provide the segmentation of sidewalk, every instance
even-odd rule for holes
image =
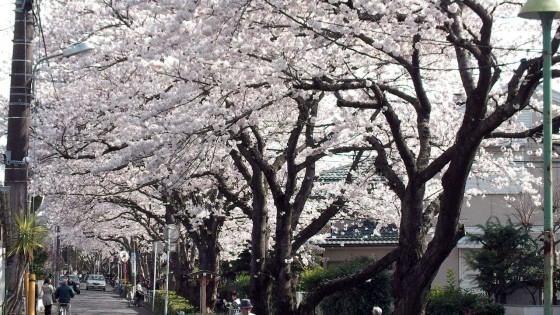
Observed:
[[[109,288],[107,288],[107,291],[94,291],[81,289],[81,294],[76,294],[71,303],[71,315],[113,315],[117,314],[122,315],[155,315],[151,310],[151,305],[144,302],[140,307],[134,306],[128,306],[128,302],[125,298],[120,296]],[[51,315],[57,315],[58,307],[57,305],[53,305]],[[44,315],[44,310],[36,312],[39,315]]]
[[[125,305],[131,310],[134,311],[134,314],[143,315],[155,315],[155,314],[151,309],[151,304],[150,304],[146,302],[141,302],[139,307],[137,306],[128,306],[128,302],[125,297],[120,295],[115,291],[111,290],[112,294],[116,300],[120,301]]]

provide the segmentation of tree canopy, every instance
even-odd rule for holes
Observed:
[[[537,22],[512,21],[522,4],[516,1],[321,1],[202,1],[186,0],[148,1],[88,1],[54,1],[42,10],[40,52],[50,54],[70,44],[89,39],[97,45],[96,53],[43,66],[38,76],[38,101],[33,115],[34,186],[49,197],[49,220],[67,226],[68,236],[95,229],[97,237],[85,243],[78,237],[64,241],[111,251],[105,244],[119,244],[119,237],[158,238],[158,228],[167,223],[181,222],[201,248],[214,248],[232,259],[251,244],[251,298],[256,301],[256,313],[307,314],[326,295],[360,283],[395,262],[394,284],[395,314],[420,314],[426,303],[428,288],[440,265],[465,232],[458,220],[464,203],[486,191],[466,188],[467,179],[485,181],[500,189],[512,184],[528,192],[540,188],[531,164],[516,163],[520,148],[540,141],[542,126],[537,118],[530,125],[517,120],[522,110],[542,111],[536,90],[542,74],[538,34],[511,37],[511,29],[535,29]],[[324,233],[324,227],[334,218],[369,219],[399,226],[399,247],[360,273],[320,286],[296,308],[294,260],[304,261]],[[351,166],[343,181],[319,184],[315,178],[329,166],[329,157],[343,155]],[[528,158],[538,159],[540,150],[523,150]],[[271,303],[257,294],[263,292],[273,292]],[[199,237],[211,225],[212,235]],[[553,50],[557,51],[559,38],[553,38]]]

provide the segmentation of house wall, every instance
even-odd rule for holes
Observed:
[[[343,247],[332,247],[326,248],[323,257],[323,267],[325,267],[338,264],[356,257],[381,258],[395,248],[394,247],[386,246],[362,246],[358,247],[348,246]],[[459,278],[461,278],[462,287],[466,288],[474,286],[470,282],[465,280],[465,277],[472,272],[466,266],[463,259],[461,257],[461,250],[455,248],[443,263],[433,282],[432,286],[445,286],[447,283],[447,273],[449,269],[452,269],[454,273],[454,281],[456,285],[459,283]]]
[[[496,217],[503,223],[507,223],[508,218],[510,218],[512,222],[519,222],[516,218],[516,211],[511,207],[509,207],[505,199],[506,195],[504,194],[490,194],[483,197],[474,198],[466,205],[462,208],[460,222],[466,226],[470,227],[474,227],[478,225],[485,225],[487,221],[490,217]],[[534,225],[543,225],[543,219],[541,213],[537,213],[531,217]]]
[[[465,258],[469,252],[476,249],[475,247],[465,247],[461,243],[459,247],[454,248],[442,264],[432,283],[432,288],[438,286],[442,287],[448,285],[448,270],[453,270],[453,278],[454,284],[459,286],[464,289],[468,289],[476,292],[483,293],[478,288],[472,276],[476,272],[468,267]],[[358,247],[352,246],[345,246],[343,247],[326,247],[323,256],[323,268],[334,264],[338,264],[355,257],[366,257],[381,258],[395,248],[391,246],[362,246]],[[533,300],[530,294],[524,290],[519,290],[508,297],[508,304],[515,305],[529,305],[533,304]],[[540,292],[536,295],[540,305]]]
[[[357,247],[351,246],[345,246],[343,247],[334,247],[326,248],[323,257],[323,267],[334,264],[338,264],[356,257],[362,257],[375,258],[380,259],[394,249],[394,247],[386,246],[378,246],[374,247],[364,246]]]
[[[460,276],[460,272],[457,267],[460,260],[459,251],[456,247],[452,251],[442,264],[432,284],[432,287],[439,286],[443,287],[443,286],[447,285],[448,280],[447,278],[449,269],[453,270],[454,276],[454,284],[456,285],[458,284],[458,280]]]
[[[518,223],[520,216],[517,210],[509,204],[504,197],[509,196],[519,197],[523,190],[521,186],[513,184],[509,187],[497,189],[487,183],[471,178],[466,184],[466,190],[475,189],[485,192],[485,195],[475,196],[465,201],[460,218],[460,223],[465,225],[467,231],[479,225],[485,225],[489,218],[496,217],[504,224],[510,219],[514,223]],[[433,286],[439,285],[443,286],[447,284],[447,269],[453,269],[455,277],[454,282],[464,288],[477,290],[477,286],[471,276],[475,271],[469,269],[465,260],[465,255],[476,248],[460,243],[443,262],[433,282]],[[390,246],[353,246],[348,244],[344,247],[326,247],[323,256],[323,265],[336,264],[357,256],[375,257],[380,258],[394,248]],[[538,176],[542,176],[542,156],[531,154],[525,154],[525,152],[537,150],[542,145],[531,141],[516,140],[525,144],[517,155],[517,164],[531,163],[535,166],[531,171]],[[557,207],[560,203],[560,160],[555,160],[552,167],[554,206]],[[536,228],[533,232],[536,238],[542,230],[543,220],[542,207],[535,207],[530,216],[525,215],[525,221],[529,221]],[[522,292],[515,292],[509,300],[513,304],[531,304],[532,300],[529,294]],[[498,155],[502,154],[500,146],[495,148],[487,148],[487,151],[492,152]],[[525,120],[530,121],[532,117],[527,116]]]

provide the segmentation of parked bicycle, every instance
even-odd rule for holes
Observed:
[[[141,302],[144,301],[145,295],[145,290],[141,284],[142,283],[138,283],[136,286],[136,291],[134,295],[133,305],[139,307]]]
[[[56,289],[54,295],[59,304],[59,308],[58,313],[60,315],[70,315],[70,302],[71,300],[74,296],[74,292],[72,288],[67,285],[67,282],[63,281],[60,286]]]
[[[134,305],[134,298],[133,291],[131,286],[126,286],[124,290],[125,296],[129,307]]]
[[[70,307],[70,303],[59,303],[59,308],[58,315],[71,315]]]

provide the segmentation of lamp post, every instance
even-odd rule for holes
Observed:
[[[35,73],[39,64],[47,60],[58,57],[68,57],[87,52],[93,49],[92,45],[84,43],[73,46],[60,52],[40,59],[33,63],[32,52],[32,32],[24,32],[18,29],[22,27],[27,29],[29,27],[33,28],[33,20],[30,16],[29,7],[20,7],[25,1],[18,0],[16,12],[16,31],[14,37],[14,49],[12,65],[12,76],[8,116],[7,143],[4,155],[5,173],[4,185],[8,187],[9,195],[9,207],[6,212],[3,223],[7,226],[8,246],[12,246],[10,238],[13,232],[13,221],[12,216],[26,211],[28,207],[28,169],[29,127],[31,102],[35,95]],[[7,259],[6,274],[9,275],[7,286],[10,291],[17,289],[18,274],[16,268],[17,257],[12,256]],[[19,26],[21,19],[26,22]]]
[[[27,156],[27,152],[29,139],[28,131],[29,127],[29,113],[30,99],[35,97],[35,76],[37,68],[42,62],[58,57],[68,57],[92,51],[95,48],[91,44],[84,42],[70,47],[58,53],[41,58],[33,65],[30,79],[25,81],[25,84],[31,84],[31,95],[27,94],[28,98],[21,99],[17,102],[10,101],[10,110],[8,114],[8,133],[6,150],[4,156],[6,166],[5,173],[5,182],[6,186],[10,186],[14,184],[24,183],[27,188],[27,164],[29,160]],[[23,191],[23,198],[15,198],[15,200],[20,200],[25,201],[19,204],[26,204],[27,198],[27,192]],[[12,86],[12,90],[20,90],[26,87],[22,87]],[[23,93],[12,92],[10,96],[19,96]],[[10,124],[12,122],[18,122],[18,125]],[[13,107],[19,111],[12,111]],[[12,211],[17,211],[17,209],[12,209]]]
[[[24,86],[18,86],[12,85],[11,97],[27,96],[18,98],[18,101],[10,101],[10,109],[8,115],[8,125],[6,150],[4,155],[5,169],[5,185],[10,187],[11,203],[11,213],[19,213],[19,208],[26,209],[22,205],[27,204],[27,165],[29,161],[28,155],[29,137],[29,113],[30,101],[35,95],[35,82],[34,78],[37,68],[42,62],[58,57],[68,57],[89,52],[95,48],[90,44],[85,42],[77,44],[58,53],[41,58],[33,65],[30,79],[24,81]],[[20,90],[25,90],[31,83],[31,94],[21,93]],[[12,190],[12,186],[20,188]],[[27,72],[22,74],[27,77]]]
[[[169,291],[169,282],[170,264],[171,258],[170,260],[170,255],[172,251],[176,251],[172,248],[172,244],[174,247],[179,237],[179,231],[176,225],[172,224],[165,225],[164,233],[164,237],[166,240],[167,253],[166,254],[167,259],[166,281],[165,288],[166,292],[165,301],[164,311],[164,315],[168,315]]]
[[[75,55],[82,54],[89,52],[96,48],[91,44],[86,42],[82,42],[65,49],[62,52],[40,58],[33,66],[32,75],[33,78],[32,83],[32,93],[35,98],[35,76],[38,66],[42,63],[48,60],[59,57],[70,57]]]
[[[521,10],[518,16],[522,18],[540,20],[543,31],[543,99],[543,144],[544,162],[543,166],[544,198],[544,282],[544,315],[552,315],[553,275],[553,262],[554,242],[552,215],[552,178],[551,174],[552,168],[552,149],[551,96],[551,38],[552,20],[560,17],[560,0],[528,0]]]

